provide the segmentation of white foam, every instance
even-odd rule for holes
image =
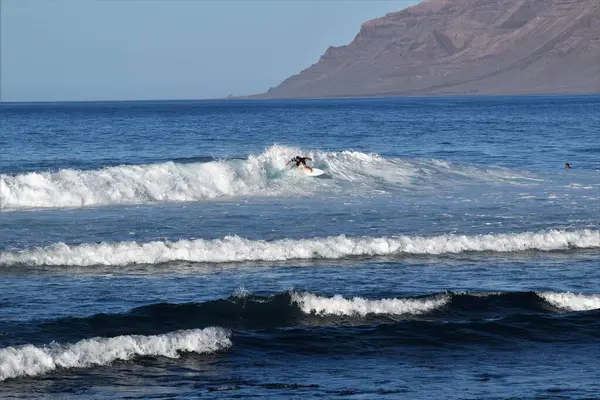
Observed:
[[[133,241],[113,243],[108,242],[83,244],[71,246],[61,243],[17,251],[0,252],[0,265],[6,266],[16,264],[32,266],[52,265],[67,266],[154,264],[176,261],[219,263],[253,261],[281,261],[299,259],[338,259],[353,256],[384,256],[406,254],[426,254],[437,255],[447,253],[476,252],[516,252],[530,250],[548,251],[575,248],[600,248],[600,231],[587,230],[567,231],[552,230],[537,233],[495,234],[470,236],[460,235],[445,235],[430,237],[413,236],[352,238],[343,235],[299,240],[285,239],[273,241],[250,240],[236,236],[228,236],[220,239],[208,240],[201,239],[172,242],[159,241],[143,243]]]
[[[352,151],[332,152],[308,151],[285,146],[273,145],[260,154],[250,156],[245,160],[224,160],[189,164],[169,162],[144,165],[124,165],[86,171],[71,169],[62,169],[55,172],[35,172],[14,175],[0,174],[0,210],[15,210],[35,208],[67,208],[104,205],[194,201],[224,197],[297,195],[297,193],[314,193],[321,190],[328,194],[345,193],[350,190],[353,194],[383,192],[400,188],[405,189],[443,184],[454,179],[482,181],[504,181],[514,178],[515,172],[508,170],[470,166],[462,166],[436,160],[385,158],[379,155]],[[303,154],[312,157],[314,166],[324,170],[331,179],[319,179],[309,178],[285,166],[287,160],[298,154]]]
[[[394,185],[405,185],[410,183],[418,171],[414,164],[401,159],[387,159],[375,153],[364,153],[353,151],[343,151],[336,153],[320,153],[315,156],[317,162],[324,163],[329,174],[340,180],[370,187],[377,184]]]
[[[292,301],[298,305],[302,311],[307,314],[328,315],[343,315],[348,316],[355,315],[364,316],[371,314],[404,315],[403,314],[417,315],[428,312],[447,304],[449,296],[440,296],[428,299],[400,299],[394,298],[388,299],[370,300],[359,297],[354,297],[351,299],[347,299],[338,294],[333,297],[323,297],[308,293],[300,293],[292,292]]]
[[[129,336],[119,336],[111,338],[97,338],[82,340],[72,345],[52,344],[42,347],[30,345],[0,349],[0,381],[23,376],[35,376],[47,373],[59,368],[85,368],[97,365],[106,365],[118,360],[129,360],[137,356],[162,356],[172,358],[178,358],[180,352],[211,353],[228,348],[232,345],[229,337],[231,332],[221,328],[210,327],[200,330],[188,330],[174,332],[162,335],[148,336],[133,335]]]
[[[269,172],[276,168],[267,155],[260,157],[251,157],[247,160],[216,161],[204,163],[183,164],[170,162],[146,165],[124,165],[88,171],[65,169],[54,172],[35,172],[13,176],[0,174],[0,208],[5,209],[53,208],[76,207],[117,204],[136,204],[154,202],[192,201],[227,196],[241,196],[254,193],[270,194],[277,193],[277,188],[269,188]]]
[[[579,294],[568,292],[541,292],[537,294],[548,302],[556,307],[570,311],[582,311],[600,309],[600,295],[594,294]]]

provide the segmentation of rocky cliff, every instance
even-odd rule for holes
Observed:
[[[469,94],[581,93],[600,93],[600,0],[429,0],[412,7],[364,23],[354,40],[348,45],[329,48],[318,62],[258,97],[271,98]]]

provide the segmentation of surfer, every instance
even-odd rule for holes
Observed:
[[[567,163],[569,162],[565,163],[565,168],[567,169],[571,169],[571,167],[569,163]]]
[[[296,167],[300,167],[300,165],[312,172],[313,170],[311,167],[306,164],[306,160],[313,161],[312,158],[308,157],[304,157],[296,156],[286,163],[287,167],[290,163],[294,162],[296,163]]]

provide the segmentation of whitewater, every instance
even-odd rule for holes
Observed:
[[[0,381],[21,376],[34,376],[47,373],[58,368],[85,368],[97,365],[106,365],[117,360],[129,360],[134,357],[147,356],[162,356],[172,358],[177,358],[181,352],[209,353],[229,348],[232,344],[229,338],[230,333],[225,330],[217,328],[206,328],[202,330],[196,330],[175,332],[163,335],[149,336],[120,336],[109,338],[96,338],[83,340],[72,345],[55,343],[42,347],[30,345],[0,349]]]
[[[477,298],[495,296],[506,296],[511,294],[503,293],[473,293],[465,292],[455,294],[451,293],[437,294],[423,298],[389,298],[372,300],[361,297],[347,298],[338,294],[332,297],[320,296],[312,293],[292,292],[291,296],[292,302],[296,303],[304,313],[325,316],[329,315],[348,316],[358,316],[362,317],[373,314],[402,315],[408,314],[413,316],[423,314],[446,307],[452,307],[452,298],[458,296],[472,296]],[[565,292],[535,292],[535,295],[552,305],[565,311],[584,311],[600,309],[600,295]]]
[[[21,265],[33,266],[56,265],[74,266],[152,264],[157,264],[178,261],[213,263],[223,263],[253,261],[281,261],[307,259],[336,259],[348,257],[370,257],[409,254],[425,254],[438,255],[446,253],[479,252],[520,252],[530,250],[547,251],[600,248],[600,231],[584,230],[570,232],[553,230],[546,232],[532,232],[509,234],[471,236],[459,235],[446,235],[435,237],[413,237],[407,236],[372,238],[355,238],[343,236],[295,240],[286,239],[274,241],[255,241],[233,236],[212,240],[197,239],[174,242],[156,242],[142,243],[130,242],[70,245],[59,243],[45,247],[9,252],[0,252],[0,266]]]
[[[278,145],[273,145],[260,154],[251,154],[245,159],[226,159],[203,162],[180,163],[172,161],[154,164],[112,166],[90,170],[64,169],[16,174],[0,174],[0,210],[11,210],[46,208],[68,208],[107,205],[197,201],[231,197],[241,198],[251,196],[291,196],[301,192],[305,195],[320,193],[332,195],[349,193],[368,194],[375,190],[380,192],[415,189],[421,190],[460,183],[510,183],[516,185],[534,185],[543,179],[532,174],[514,171],[504,168],[484,168],[480,166],[455,164],[433,159],[397,158],[386,158],[374,153],[351,151],[331,152],[310,150]],[[313,158],[313,165],[326,171],[325,179],[308,178],[296,170],[286,167],[286,163],[297,154],[305,154]]]

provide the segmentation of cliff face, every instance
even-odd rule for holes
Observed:
[[[259,97],[274,98],[397,95],[482,94],[565,93],[600,93],[600,0],[430,0],[404,10],[364,23],[355,39],[346,46],[330,47],[316,64],[291,77]]]

